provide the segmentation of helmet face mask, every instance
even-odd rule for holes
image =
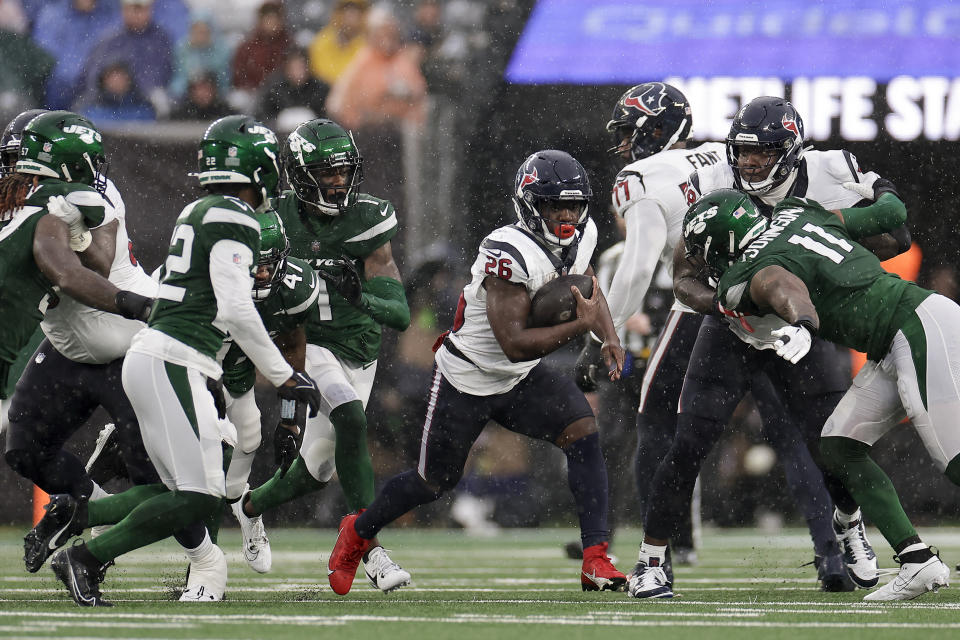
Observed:
[[[589,218],[588,204],[592,192],[586,172],[580,163],[567,153],[555,150],[545,150],[533,154],[527,158],[518,170],[515,181],[514,206],[520,223],[530,231],[544,239],[549,244],[566,247],[579,241],[579,234],[586,225]]]
[[[692,117],[689,103],[683,93],[671,85],[659,82],[648,82],[631,88],[621,96],[614,108],[611,120],[606,124],[606,130],[613,135],[615,146],[608,149],[608,153],[634,161],[650,156],[689,138],[692,128]]]
[[[767,229],[768,222],[745,193],[731,189],[720,189],[704,195],[690,207],[684,217],[682,228],[687,260],[714,280],[718,280],[723,274],[743,252],[750,243]]]
[[[250,184],[258,190],[263,204],[277,195],[279,184],[278,150],[276,137],[272,130],[250,116],[242,115],[232,115],[218,119],[209,126],[202,138],[198,152],[198,171],[196,175],[202,186],[221,184]]]
[[[290,252],[290,246],[282,222],[274,210],[269,210],[255,214],[261,229],[261,242],[253,288],[251,294],[255,302],[260,302],[268,298],[275,289],[283,280],[286,274],[287,258]]]
[[[320,118],[302,124],[289,135],[283,150],[283,166],[286,178],[297,198],[319,213],[330,216],[340,215],[350,206],[356,202],[359,186],[363,181],[363,159],[356,145],[353,134],[331,120]]]
[[[802,119],[791,104],[782,98],[770,97],[761,97],[748,102],[735,116],[726,140],[727,160],[734,173],[737,187],[754,194],[763,194],[786,181],[799,167],[803,155],[804,129]]]
[[[23,130],[19,143],[19,158],[15,166],[16,172],[87,184],[103,194],[106,188],[107,163],[104,153],[101,134],[94,124],[85,117],[66,111],[49,111],[40,114],[29,120]]]

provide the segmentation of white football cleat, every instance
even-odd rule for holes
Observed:
[[[856,519],[846,527],[837,520],[835,511],[833,526],[836,537],[841,549],[848,574],[855,584],[861,588],[871,588],[877,584],[879,579],[879,572],[877,559],[873,549],[866,537],[862,517]]]
[[[376,547],[369,552],[367,559],[364,563],[364,569],[371,585],[376,588],[386,593],[410,584],[412,575],[390,559],[384,547]]]
[[[202,563],[198,562],[191,562],[187,582],[187,586],[179,600],[183,602],[214,602],[222,600],[225,592],[228,570],[226,557],[220,548],[214,544],[210,559]]]
[[[661,566],[649,566],[642,562],[638,562],[627,581],[627,592],[629,596],[637,598],[673,598],[672,586]]]
[[[269,540],[265,533],[262,516],[250,517],[244,513],[242,506],[249,492],[247,489],[238,501],[231,504],[231,508],[241,527],[242,539],[242,550],[244,558],[251,569],[259,573],[266,573],[270,571],[272,564],[272,553]]]
[[[910,600],[930,591],[936,591],[941,587],[948,586],[950,570],[936,555],[922,563],[902,563],[898,575],[889,583],[865,596],[863,600],[874,601],[887,601]]]

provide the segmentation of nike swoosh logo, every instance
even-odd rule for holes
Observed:
[[[381,216],[385,217],[388,215],[389,205],[390,204],[385,204],[383,208],[380,212]]]
[[[500,249],[495,250],[491,249],[487,249],[486,251],[489,255],[493,257],[497,257],[501,256],[502,253]]]

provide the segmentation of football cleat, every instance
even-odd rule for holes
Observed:
[[[615,567],[606,552],[610,543],[604,542],[599,544],[586,547],[583,551],[583,560],[581,574],[581,586],[583,591],[622,591],[627,580],[626,576]]]
[[[814,564],[817,569],[818,579],[821,584],[821,591],[828,592],[846,592],[855,590],[856,586],[849,575],[844,561],[844,557],[839,551],[825,556],[815,556]]]
[[[889,601],[910,600],[930,591],[936,591],[941,587],[949,586],[949,569],[936,555],[922,563],[901,563],[900,571],[892,581],[865,596],[864,601]]]
[[[242,506],[249,491],[248,489],[239,500],[231,504],[231,508],[241,527],[242,539],[242,552],[247,563],[252,570],[259,573],[266,573],[270,571],[272,564],[272,554],[269,540],[265,533],[262,516],[249,517],[244,512]]]
[[[188,571],[186,588],[178,600],[182,602],[215,602],[223,599],[227,582],[228,567],[225,555],[218,546],[213,545],[213,552],[210,558],[202,562],[191,562]]]
[[[672,598],[674,594],[672,590],[672,583],[667,578],[662,566],[651,566],[641,561],[634,568],[627,583],[627,592],[629,596],[637,598]]]
[[[358,566],[363,556],[370,547],[371,541],[363,538],[357,534],[354,524],[360,513],[346,515],[341,521],[337,539],[328,561],[328,579],[333,591],[339,595],[345,595],[350,591]]]
[[[865,529],[861,518],[859,518],[846,527],[838,522],[835,515],[833,519],[833,528],[840,546],[849,576],[856,585],[862,588],[870,588],[876,585],[879,579],[879,572],[877,558],[865,534]]]
[[[364,569],[369,581],[372,586],[386,593],[410,584],[411,580],[411,574],[392,561],[384,548],[379,546],[371,549],[364,563]]]
[[[97,437],[94,450],[85,465],[86,473],[99,485],[103,485],[115,478],[127,478],[128,474],[123,458],[115,425],[109,422],[102,428]]]
[[[84,545],[80,543],[57,553],[51,560],[51,567],[55,575],[67,588],[74,602],[82,607],[113,606],[111,602],[104,600],[98,585],[103,581],[106,569],[110,565],[88,564],[79,559],[77,550]]]
[[[68,494],[55,494],[50,496],[48,504],[44,507],[46,512],[37,524],[24,538],[24,560],[27,571],[33,573],[37,572],[49,556],[68,541],[70,537],[82,533],[86,519],[86,500],[77,500]]]

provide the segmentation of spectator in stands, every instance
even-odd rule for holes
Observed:
[[[329,22],[315,37],[309,47],[310,63],[313,75],[329,85],[333,85],[365,43],[364,33],[364,23],[368,5],[366,0],[337,0]]]
[[[179,42],[187,37],[190,26],[191,9],[193,4],[192,0],[154,0],[152,8],[153,21],[165,31],[173,43]],[[233,5],[233,0],[229,2]]]
[[[322,116],[325,112],[324,105],[330,88],[322,81],[311,76],[307,53],[303,49],[293,48],[288,53],[281,67],[269,77],[261,89],[256,111],[261,120],[276,120],[282,111],[297,108],[307,108],[313,113],[303,120],[307,120]]]
[[[0,26],[0,101],[0,122],[4,122],[24,110],[40,106],[43,102],[45,85],[54,65],[53,58],[24,33],[11,29],[5,23]],[[6,3],[0,0],[0,8]]]
[[[188,82],[186,94],[175,110],[171,113],[171,120],[190,120],[211,121],[229,114],[231,110],[222,97],[216,77],[211,71],[201,71],[193,76]]]
[[[410,43],[419,48],[425,53],[441,43],[443,32],[441,5],[438,0],[420,0],[417,4],[413,14],[414,22],[409,38]]]
[[[398,18],[385,6],[377,6],[370,10],[367,20],[367,42],[333,86],[327,102],[328,115],[350,129],[382,125],[395,126],[402,124],[422,125],[425,119],[426,99],[426,83],[419,69],[417,52],[412,48],[405,47]]]
[[[106,35],[95,45],[86,62],[86,91],[96,91],[105,67],[119,61],[126,63],[135,85],[152,104],[158,116],[165,117],[169,112],[169,101],[166,91],[172,76],[173,51],[170,37],[153,19],[152,10],[153,0],[122,0],[122,24],[120,28]]]
[[[47,83],[45,106],[52,109],[65,109],[69,107],[83,88],[84,64],[92,48],[105,34],[116,28],[119,23],[118,0],[66,0],[59,2],[46,2],[38,10],[33,26],[33,40],[46,50],[55,60],[53,71]]]
[[[29,26],[28,18],[19,0],[0,0],[0,29],[14,32],[18,34],[25,34]]]
[[[252,32],[238,47],[233,58],[233,84],[235,88],[252,92],[258,89],[266,77],[280,66],[291,43],[280,2],[266,1],[259,7],[257,22]]]
[[[170,86],[170,94],[177,99],[184,97],[190,79],[200,74],[209,72],[214,78],[219,93],[225,92],[229,86],[230,76],[230,50],[217,33],[210,14],[197,11],[192,17],[188,36],[178,43],[176,50],[173,77]]]
[[[117,60],[103,66],[99,74],[96,87],[81,97],[73,107],[73,110],[100,124],[123,121],[150,121],[156,119],[152,105],[140,92],[134,80],[133,75],[125,61]]]

